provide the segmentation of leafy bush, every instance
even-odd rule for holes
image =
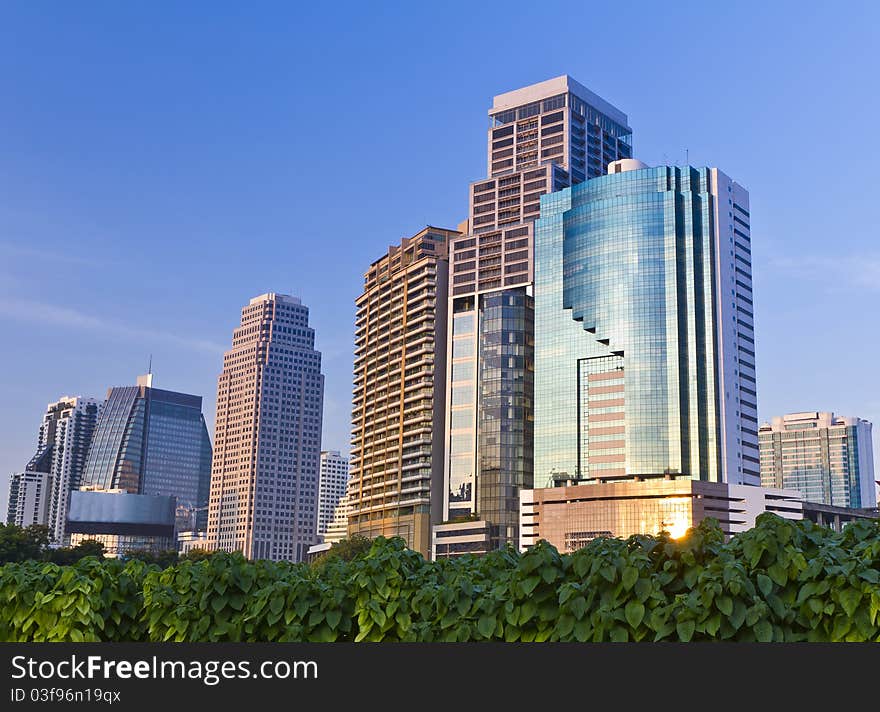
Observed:
[[[142,589],[146,567],[142,562],[123,562],[87,557],[70,566],[34,561],[0,566],[0,641],[63,641],[84,642],[95,641],[146,640],[143,619]]]
[[[182,561],[164,570],[140,561],[119,562],[85,559],[68,568],[36,562],[10,563],[0,568],[0,640],[313,641],[787,641],[880,641],[880,522],[856,522],[839,534],[806,521],[792,522],[767,513],[759,518],[756,527],[725,542],[717,523],[708,520],[677,541],[666,535],[597,539],[573,554],[561,554],[543,541],[523,555],[509,548],[482,556],[427,562],[397,539],[375,539],[368,550],[350,558],[328,557],[317,565],[244,560],[240,555],[220,553],[199,561]]]

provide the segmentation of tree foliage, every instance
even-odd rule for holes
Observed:
[[[49,542],[48,526],[43,525],[32,525],[24,528],[14,525],[8,525],[0,524],[0,564],[23,561],[42,558]]]
[[[313,564],[320,566],[332,560],[351,561],[368,553],[371,547],[372,542],[369,538],[356,534],[332,544],[330,549],[315,558]]]
[[[240,554],[218,553],[198,561],[183,560],[166,569],[140,561],[99,561],[88,558],[68,567],[31,561],[0,566],[0,640],[308,641],[799,641],[880,641],[880,522],[855,522],[839,534],[805,521],[793,522],[765,513],[754,528],[726,542],[716,522],[707,520],[678,541],[666,535],[597,539],[573,554],[562,554],[543,541],[523,555],[509,548],[483,556],[428,562],[397,539],[376,538],[367,550],[348,559],[328,556],[318,565],[245,560]]]
[[[99,559],[104,557],[104,546],[101,542],[94,540],[86,540],[73,547],[65,547],[54,549],[48,549],[44,554],[43,558],[54,563],[61,565],[68,565],[73,564],[81,559],[91,556]]]
[[[83,558],[90,556],[101,558],[104,554],[103,544],[94,540],[86,540],[74,547],[49,548],[49,528],[44,525],[30,525],[26,527],[0,524],[0,564],[32,560],[47,561],[62,565],[72,564]]]

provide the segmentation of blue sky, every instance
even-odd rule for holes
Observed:
[[[880,421],[877,372],[880,245],[871,206],[877,204],[879,142],[877,129],[880,10],[870,2],[806,8],[800,3],[594,3],[335,3],[303,9],[299,3],[76,3],[19,1],[0,4],[0,501],[5,504],[8,474],[22,467],[31,454],[44,405],[63,395],[103,395],[108,386],[131,384],[152,356],[157,386],[203,395],[206,415],[213,424],[216,377],[243,303],[266,290],[293,293],[309,305],[326,376],[324,448],[347,450],[354,308],[364,269],[390,245],[430,224],[453,227],[466,215],[468,182],[484,176],[486,112],[493,95],[567,72],[629,115],[636,156],[651,164],[685,162],[717,166],[751,190],[760,417],[816,408]]]

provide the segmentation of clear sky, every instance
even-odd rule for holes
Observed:
[[[390,245],[430,224],[454,228],[467,212],[467,183],[485,175],[486,112],[494,95],[567,72],[629,115],[636,156],[650,164],[683,163],[717,166],[751,191],[760,418],[801,410],[830,410],[880,422],[878,307],[880,303],[880,248],[876,218],[880,149],[876,120],[880,110],[880,12],[876,3],[735,2],[324,3],[266,2],[19,2],[0,3],[0,503],[5,511],[8,474],[22,468],[31,455],[44,406],[62,395],[103,396],[110,385],[132,385],[152,354],[156,386],[202,395],[212,432],[216,378],[243,304],[260,292],[294,293],[310,308],[325,372],[324,449],[348,450],[354,307],[364,271]]]

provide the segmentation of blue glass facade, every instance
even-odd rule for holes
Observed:
[[[194,514],[195,528],[204,530],[207,525],[207,508],[210,484],[212,449],[201,408],[201,397],[142,386],[112,388],[98,422],[83,477],[83,484],[105,489],[124,489],[132,493],[175,496],[179,506]],[[193,518],[182,514],[180,528],[191,528]]]
[[[605,175],[541,198],[541,218],[536,222],[535,285],[535,485],[541,487],[566,479],[603,481],[640,476],[681,476],[714,481],[724,480],[721,427],[725,399],[719,396],[720,365],[718,299],[717,174],[708,168],[655,167]]]
[[[479,477],[477,481],[477,511],[490,524],[490,547],[499,548],[507,541],[515,541],[519,515],[518,507],[519,489],[533,487],[532,464],[532,430],[531,403],[534,384],[532,335],[534,323],[533,299],[522,290],[507,290],[480,295],[478,350],[478,409],[477,456]]]

